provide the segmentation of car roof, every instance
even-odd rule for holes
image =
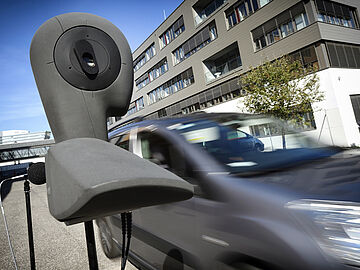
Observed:
[[[109,138],[113,137],[122,132],[128,131],[133,128],[146,126],[153,125],[161,127],[165,127],[179,123],[185,123],[190,121],[218,119],[226,117],[232,117],[236,116],[238,119],[242,119],[244,120],[250,118],[263,117],[263,115],[259,115],[242,113],[212,113],[198,112],[196,113],[169,117],[165,117],[157,119],[152,119],[142,120],[143,118],[138,117],[130,120],[111,129],[109,133]]]

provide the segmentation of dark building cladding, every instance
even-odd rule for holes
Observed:
[[[358,0],[337,1],[319,0],[213,0],[185,0],[144,42],[133,54],[134,62],[135,82],[132,100],[128,113],[123,118],[117,117],[110,122],[110,129],[115,120],[118,124],[136,116],[143,116],[150,119],[181,114],[186,114],[213,107],[245,95],[239,83],[239,77],[251,68],[260,64],[266,59],[270,60],[287,55],[299,60],[306,66],[311,65],[321,71],[330,68],[360,68],[360,36],[358,12],[360,5]],[[313,128],[316,123],[311,119]]]

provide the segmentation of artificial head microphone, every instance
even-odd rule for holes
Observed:
[[[103,18],[91,14],[81,13],[69,13],[56,16],[43,24],[36,33],[31,43],[30,54],[31,63],[40,96],[56,143],[70,139],[87,137],[108,140],[106,121],[107,117],[124,115],[128,109],[133,88],[133,64],[131,50],[126,39],[120,30],[111,23]]]
[[[39,163],[34,163],[31,165],[30,166],[28,170],[28,178],[31,183],[37,185],[41,185],[45,183],[46,183],[45,164],[44,162],[37,162]]]
[[[70,13],[57,16],[45,22],[36,33],[31,43],[30,56],[33,72],[40,95],[56,144],[50,148],[46,156],[46,176],[49,211],[57,220],[72,224],[88,221],[100,217],[133,210],[138,208],[188,199],[194,194],[192,185],[170,172],[119,147],[108,142],[107,117],[125,115],[128,109],[133,89],[133,64],[130,46],[121,31],[114,25],[105,19],[91,14],[81,13]],[[34,177],[30,180],[41,184],[45,179],[41,165],[37,165],[34,169]]]

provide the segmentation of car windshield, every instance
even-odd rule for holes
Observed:
[[[328,157],[340,151],[341,150],[333,147],[329,147],[305,135],[304,132],[297,132],[289,125],[272,118],[256,115],[251,116],[229,115],[213,117],[205,119],[191,120],[169,125],[167,128],[180,134],[190,143],[202,148],[206,151],[218,161],[224,165],[230,173],[247,173],[262,172],[272,170],[278,170],[287,167],[305,163],[314,160]]]

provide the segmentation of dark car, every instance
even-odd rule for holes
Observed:
[[[110,141],[143,158],[150,160],[180,176],[194,186],[195,196],[187,201],[144,208],[133,212],[133,236],[130,251],[130,261],[140,269],[322,269],[360,269],[360,263],[360,155],[356,152],[323,145],[273,119],[258,115],[232,114],[197,114],[184,117],[142,121],[121,127],[110,133]],[[118,256],[120,251],[121,227],[120,214],[97,220],[104,252],[110,258]]]

